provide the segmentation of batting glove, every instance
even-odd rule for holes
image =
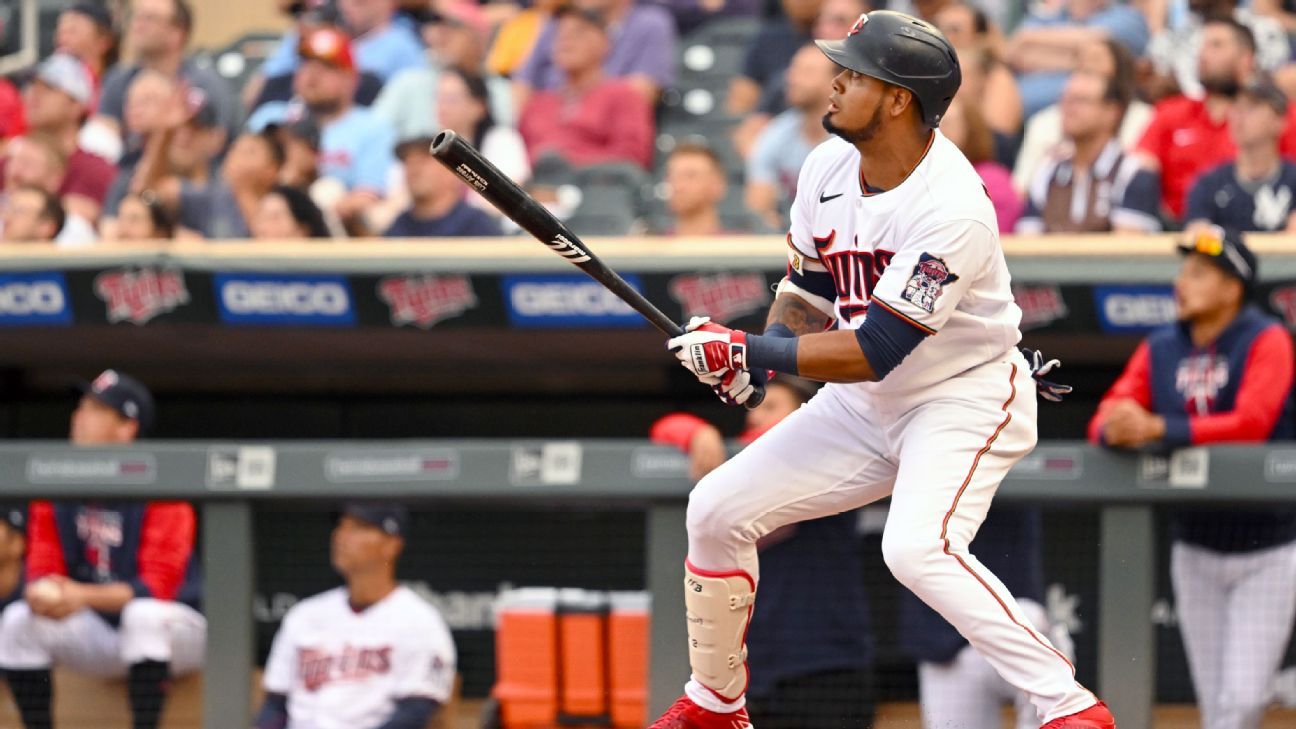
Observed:
[[[1061,360],[1055,359],[1045,360],[1043,353],[1039,351],[1022,347],[1021,351],[1030,364],[1032,376],[1036,383],[1038,395],[1053,402],[1061,402],[1065,396],[1073,391],[1073,386],[1057,383],[1044,379],[1054,368],[1061,368]]]
[[[719,399],[727,405],[739,406],[744,405],[756,392],[763,391],[768,380],[769,372],[762,370],[739,370],[728,372],[722,376],[706,376],[698,378],[704,383],[710,385]]]
[[[721,376],[730,371],[741,371],[746,369],[746,333],[739,330],[733,330],[710,321],[709,317],[694,317],[689,323],[684,334],[669,340],[666,345],[680,361],[681,365],[700,378],[707,376]]]

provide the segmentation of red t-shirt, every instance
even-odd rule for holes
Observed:
[[[530,96],[520,114],[519,130],[533,162],[545,152],[555,152],[574,165],[581,166],[614,161],[628,161],[647,168],[651,165],[654,133],[651,107],[634,87],[621,79],[610,79],[593,88],[578,98],[569,98],[563,90],[537,91]]]
[[[7,139],[23,134],[26,130],[25,113],[19,92],[12,82],[7,79],[0,78],[0,140]]]
[[[118,168],[103,158],[78,148],[69,158],[66,174],[58,192],[60,196],[77,195],[91,199],[102,206],[107,196],[108,192],[118,173]],[[0,157],[0,189],[2,189],[6,160]]]
[[[1162,204],[1178,218],[1182,218],[1189,189],[1200,174],[1236,157],[1235,147],[1229,132],[1226,117],[1217,122],[1208,115],[1204,101],[1179,95],[1156,104],[1154,115],[1136,148],[1160,161]],[[1283,157],[1296,158],[1296,104],[1289,107],[1285,128],[1279,142]]]

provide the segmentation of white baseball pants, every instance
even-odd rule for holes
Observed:
[[[882,542],[883,558],[895,577],[957,628],[1009,684],[1027,693],[1044,721],[1080,711],[1096,703],[1095,697],[1075,681],[1073,666],[1030,622],[1004,586],[967,550],[1003,477],[1036,443],[1036,389],[1025,360],[1015,349],[1000,360],[983,365],[936,386],[908,396],[879,396],[856,386],[829,385],[798,410],[700,482],[691,494],[687,515],[690,563],[705,570],[742,570],[759,579],[755,541],[784,525],[857,508],[891,495],[892,499]],[[711,710],[733,710],[711,697],[705,688],[691,681],[685,693]]]
[[[1040,722],[1034,706],[1026,695],[1008,684],[981,654],[969,645],[963,648],[954,659],[946,663],[920,662],[918,668],[920,701],[923,729],[1000,729],[1003,725],[1001,715],[1004,704],[1013,704],[1016,714],[1014,729],[1038,729]],[[1034,601],[1020,600],[1019,605],[1034,627],[1042,630],[1049,624],[1043,607]]]
[[[55,620],[34,615],[24,600],[11,604],[0,618],[0,667],[19,670],[32,670],[63,666],[77,672],[106,677],[126,676],[132,664],[147,661],[168,662],[174,676],[184,675],[201,667],[205,650],[206,622],[202,614],[182,603],[142,598],[133,600],[123,609],[119,628],[115,628],[92,610],[85,609],[62,620]]]
[[[1270,689],[1282,661],[1296,614],[1296,543],[1245,553],[1222,553],[1178,541],[1172,546],[1171,573],[1177,612],[1201,717],[1201,729],[1258,729],[1272,693]]]

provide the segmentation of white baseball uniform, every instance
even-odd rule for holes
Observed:
[[[168,662],[172,675],[179,676],[195,671],[202,666],[206,639],[206,621],[203,615],[188,605],[176,601],[136,598],[122,609],[119,626],[113,626],[97,613],[89,609],[83,609],[61,620],[34,615],[25,601],[17,601],[6,608],[0,621],[0,658],[5,668],[19,670],[47,669],[56,666],[65,666],[77,672],[107,677],[127,676],[131,665],[144,661]]]
[[[399,699],[426,698],[444,704],[452,694],[456,668],[456,651],[450,631],[435,608],[403,585],[382,600],[358,613],[351,607],[345,587],[328,591],[299,602],[287,613],[274,640],[262,683],[266,691],[288,696],[289,729],[364,729],[379,726],[390,717]]]
[[[803,166],[791,214],[790,267],[798,272],[828,269],[837,289],[833,310],[839,328],[856,329],[876,307],[883,308],[929,336],[880,382],[826,385],[811,401],[697,484],[688,507],[690,620],[725,626],[722,609],[692,597],[730,589],[730,611],[750,601],[740,580],[709,582],[709,574],[732,575],[735,568],[758,580],[756,540],[786,524],[854,509],[888,496],[892,499],[882,543],[884,559],[895,576],[964,635],[1006,681],[1029,695],[1043,721],[1082,711],[1097,700],[1075,681],[1072,664],[1035,628],[999,580],[967,551],[1002,477],[1036,444],[1036,396],[1028,364],[1018,350],[1020,311],[1013,300],[993,207],[977,173],[951,141],[935,131],[926,154],[905,180],[889,192],[871,193],[861,174],[859,150],[834,136],[815,149]],[[711,711],[731,711],[723,652],[731,648],[699,633],[688,697]],[[708,655],[720,653],[714,674],[705,674]]]

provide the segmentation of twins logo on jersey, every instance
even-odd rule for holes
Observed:
[[[943,260],[922,252],[918,263],[914,268],[913,272],[902,293],[902,298],[929,313],[933,313],[938,299],[945,286],[958,280],[959,276],[951,272]]]
[[[892,260],[894,252],[883,249],[873,251],[853,250],[826,252],[834,244],[836,233],[834,229],[824,238],[814,237],[813,239],[820,256],[820,261],[828,270],[834,281],[840,317],[847,322],[867,311],[874,287]]]
[[[347,645],[341,652],[336,653],[310,648],[301,648],[298,652],[298,671],[305,689],[314,692],[329,683],[341,681],[360,681],[390,672],[392,647],[363,648]]]
[[[1229,379],[1228,358],[1220,354],[1203,353],[1184,358],[1180,361],[1176,370],[1175,385],[1187,404],[1194,405],[1198,414],[1210,412],[1220,390],[1227,386]]]
[[[92,566],[96,573],[96,579],[107,580],[112,576],[112,550],[123,545],[123,521],[121,512],[107,511],[91,507],[79,509],[76,515],[75,520],[77,535],[84,545],[84,553],[87,563]]]

